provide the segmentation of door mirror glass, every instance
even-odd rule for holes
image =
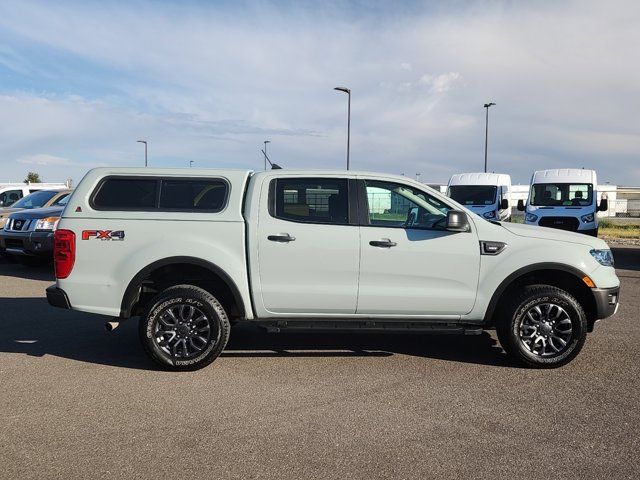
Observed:
[[[507,199],[505,198],[503,198],[500,203],[500,208],[501,210],[505,210],[509,208],[509,203]]]
[[[608,199],[606,198],[602,198],[598,209],[600,211],[607,211],[608,209]]]
[[[447,213],[446,228],[448,231],[459,232],[467,232],[470,230],[468,218],[465,212],[457,210],[451,210]]]
[[[518,202],[517,207],[518,211],[525,211],[525,207],[524,202],[521,198]]]

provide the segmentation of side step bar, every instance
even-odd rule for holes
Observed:
[[[480,326],[446,322],[424,322],[372,320],[347,320],[337,321],[315,320],[273,320],[269,321],[258,321],[252,322],[266,329],[270,333],[278,333],[282,331],[322,331],[327,332],[331,331],[348,332],[388,332],[393,333],[410,332],[444,334],[479,335],[483,330]]]

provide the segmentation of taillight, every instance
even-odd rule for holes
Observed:
[[[68,277],[73,269],[75,258],[75,233],[69,230],[59,229],[54,232],[54,260],[55,274],[57,279],[64,279]]]

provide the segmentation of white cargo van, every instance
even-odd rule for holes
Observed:
[[[518,203],[518,209],[525,212],[525,223],[571,231],[597,236],[598,230],[598,223],[597,212],[608,210],[608,200],[604,197],[598,206],[597,179],[595,170],[579,169],[553,169],[534,172],[531,181],[529,194],[526,206],[521,199]]]
[[[453,175],[449,181],[446,195],[468,208],[475,213],[484,218],[489,220],[506,221],[510,220],[511,212],[509,203],[511,187],[511,180],[509,175],[492,173],[464,173]]]

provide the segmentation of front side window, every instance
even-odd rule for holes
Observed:
[[[451,208],[434,197],[420,190],[404,185],[387,182],[366,180],[365,184],[368,207],[369,225],[398,228],[435,229],[444,229],[448,212]]]
[[[5,207],[12,206],[16,202],[23,197],[22,190],[11,190],[0,193],[0,202],[1,206]]]
[[[548,183],[544,184],[534,184],[531,188],[530,204],[536,206],[587,206],[592,204],[593,196],[593,184]]]
[[[51,191],[37,191],[24,197],[12,205],[13,208],[32,209],[37,208],[41,208],[55,196],[59,192]]]
[[[349,220],[348,207],[348,183],[346,179],[321,178],[280,178],[275,181],[275,190],[272,194],[275,198],[275,217],[286,220],[308,223],[341,224],[347,224]]]
[[[497,187],[495,186],[479,185],[454,185],[449,187],[449,197],[461,204],[467,206],[480,206],[491,205],[495,202]]]

